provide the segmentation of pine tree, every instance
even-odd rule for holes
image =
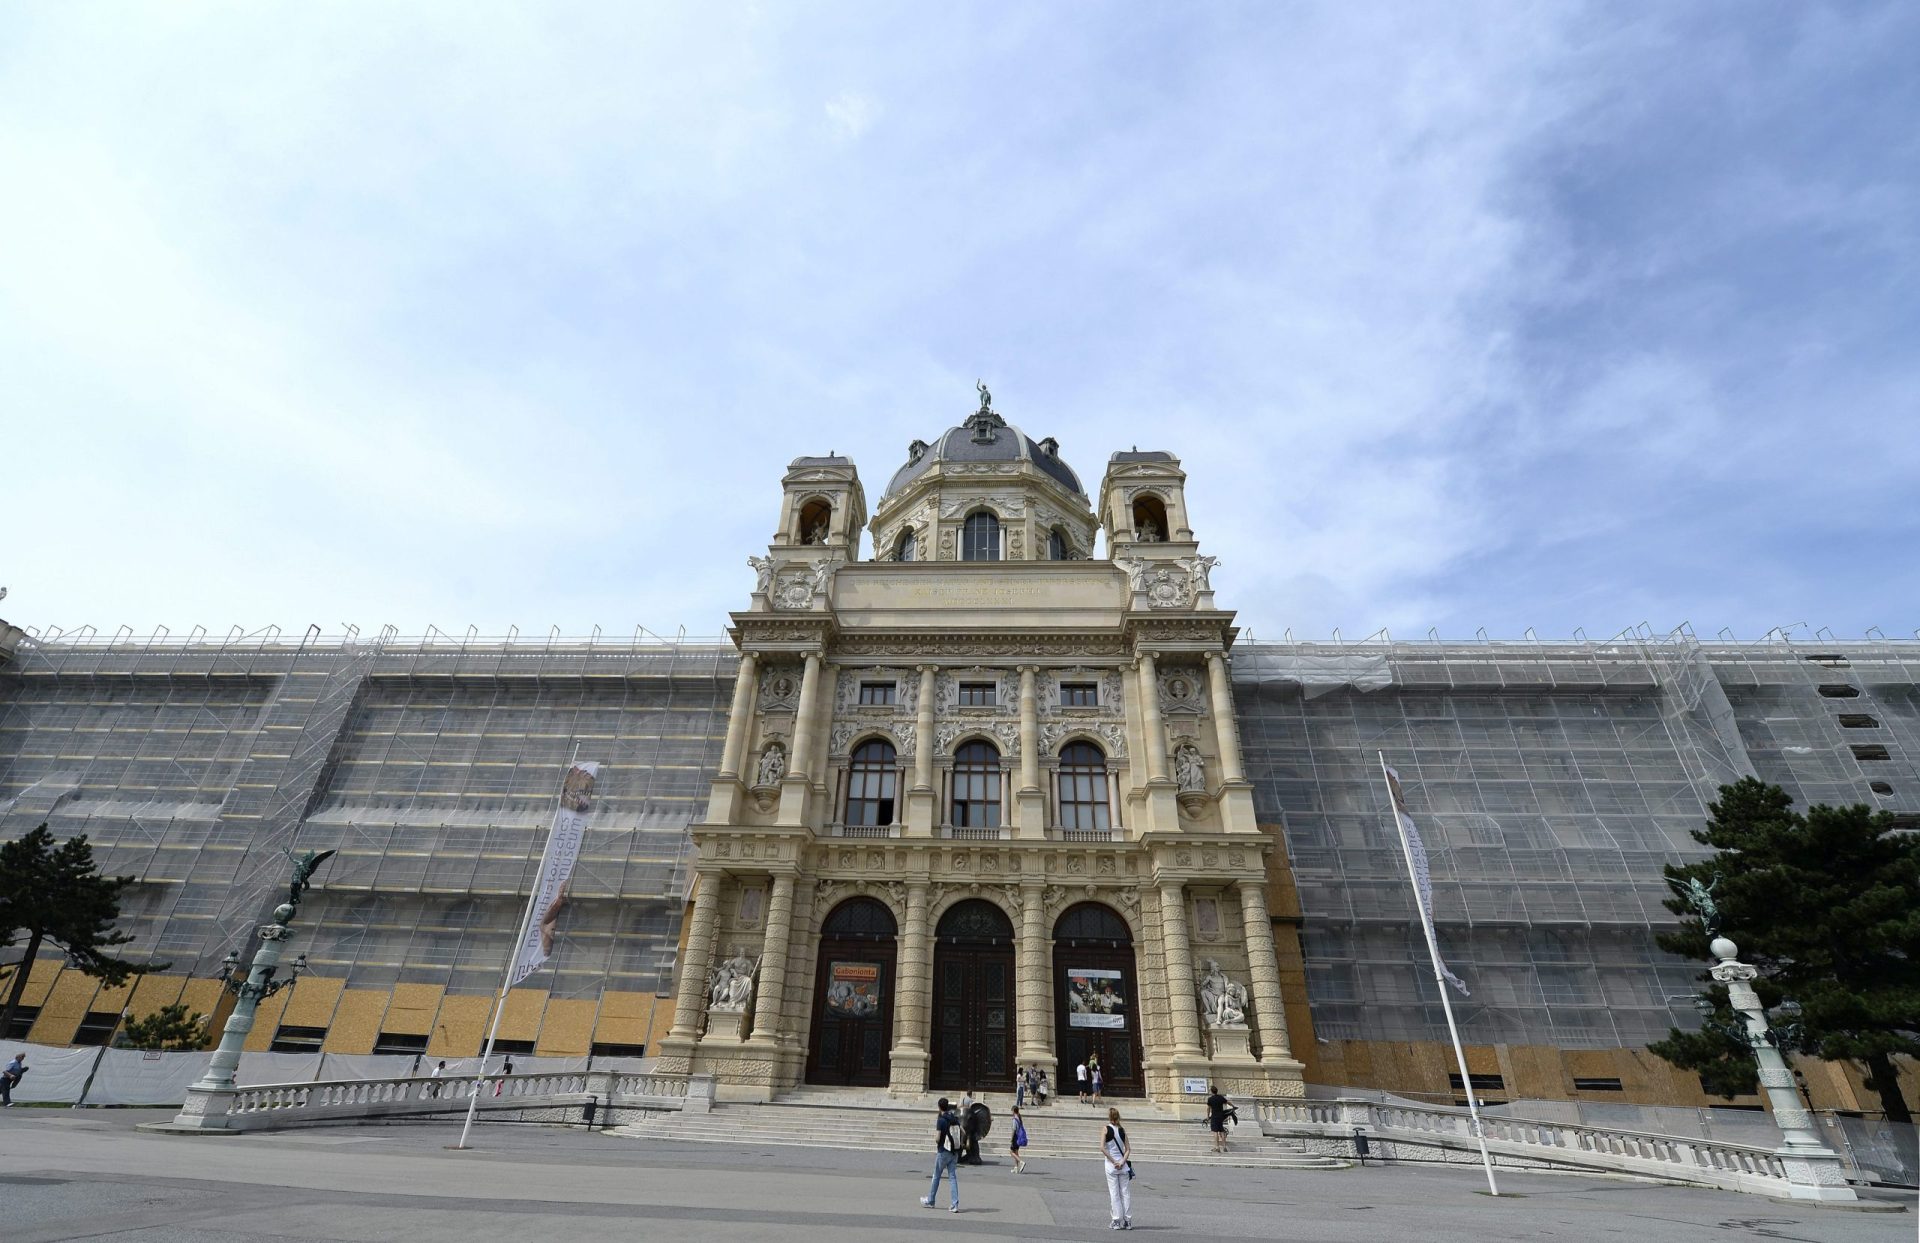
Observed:
[[[1705,829],[1691,835],[1718,853],[1705,860],[1663,869],[1669,881],[1709,884],[1719,913],[1717,932],[1737,942],[1742,960],[1760,969],[1754,986],[1769,1009],[1789,1000],[1799,1009],[1783,1027],[1782,1047],[1832,1061],[1860,1061],[1890,1120],[1913,1120],[1898,1084],[1894,1055],[1920,1056],[1920,835],[1896,829],[1892,816],[1861,806],[1813,806],[1803,815],[1792,810],[1792,799],[1779,787],[1748,778],[1722,788]],[[1675,1031],[1650,1049],[1677,1067],[1699,1071],[1709,1091],[1727,1097],[1756,1090],[1757,1076],[1751,1054],[1726,1032],[1739,1027],[1723,988],[1703,973],[1702,994],[1713,1010],[1703,1032]],[[1706,961],[1711,933],[1684,900],[1674,898],[1664,905],[1684,918],[1679,930],[1656,937],[1663,950]]]
[[[202,1048],[206,1041],[206,1015],[190,1014],[183,1003],[173,1003],[141,1018],[129,1020],[123,1028],[124,1047],[141,1050],[190,1051]]]
[[[21,838],[0,844],[0,948],[14,945],[23,934],[27,944],[21,961],[10,965],[11,986],[0,1014],[0,1032],[9,1029],[26,987],[32,967],[44,944],[50,944],[66,952],[70,965],[112,988],[136,975],[167,968],[167,963],[138,964],[113,956],[109,951],[134,939],[130,934],[115,931],[121,895],[133,877],[108,878],[99,875],[85,834],[58,843],[44,823]]]

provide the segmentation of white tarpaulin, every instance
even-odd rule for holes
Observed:
[[[1465,996],[1471,996],[1467,986],[1450,970],[1439,956],[1433,917],[1433,897],[1427,857],[1418,829],[1408,814],[1397,771],[1390,767],[1385,768],[1395,814],[1410,857],[1418,896],[1419,913],[1424,924],[1434,953],[1435,967],[1445,980]]]
[[[236,1084],[244,1086],[308,1082],[317,1079],[322,1057],[320,1053],[289,1053],[249,1052],[242,1054],[236,1073]]]
[[[327,1053],[323,1057],[317,1078],[327,1081],[410,1077],[416,1073],[424,1075],[431,1069],[432,1061],[409,1054],[345,1054]]]
[[[7,1042],[0,1046],[0,1064],[11,1061],[16,1053],[25,1053],[27,1072],[12,1092],[12,1099],[18,1102],[59,1103],[76,1103],[79,1099],[101,1051],[98,1047],[68,1048],[40,1046],[23,1042]]]
[[[599,764],[595,763],[574,763],[567,772],[535,886],[531,918],[525,928],[510,977],[510,986],[517,986],[547,961],[551,954],[560,917],[567,900],[567,887],[581,848]]]
[[[178,1105],[186,1100],[188,1086],[200,1079],[212,1057],[211,1052],[147,1052],[131,1049],[107,1049],[86,1095],[85,1103],[90,1106],[131,1105]]]

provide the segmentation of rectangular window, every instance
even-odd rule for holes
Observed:
[[[975,707],[989,707],[995,705],[997,684],[992,682],[963,682],[958,685],[958,702],[960,706]]]
[[[858,702],[862,705],[891,705],[895,704],[896,686],[892,682],[864,682],[860,684]]]
[[[1856,687],[1846,684],[1822,684],[1818,689],[1821,696],[1831,698],[1854,698],[1859,696],[1860,692]]]
[[[1855,758],[1860,761],[1887,761],[1890,757],[1887,746],[1876,744],[1853,744],[1850,748]]]
[[[1830,668],[1850,668],[1850,662],[1845,655],[1837,653],[1823,653],[1821,654],[1809,654],[1804,657],[1808,662]]]
[[[425,1052],[428,1039],[427,1035],[417,1035],[382,1032],[377,1036],[373,1051],[377,1054],[416,1054]]]
[[[277,1030],[269,1048],[271,1052],[285,1053],[319,1052],[328,1031],[323,1027],[307,1027],[282,1025]]]
[[[1499,1074],[1482,1074],[1476,1073],[1470,1075],[1471,1086],[1476,1092],[1485,1091],[1504,1091],[1504,1077]],[[1449,1074],[1449,1086],[1456,1091],[1464,1091],[1464,1086],[1458,1073]]]
[[[119,1026],[122,1017],[119,1011],[94,1011],[86,1014],[74,1034],[71,1043],[77,1046],[99,1046],[108,1044]]]
[[[41,1008],[37,1006],[21,1005],[16,1010],[9,1025],[3,1035],[6,1041],[25,1040],[38,1017]]]
[[[1068,707],[1098,707],[1097,683],[1062,683],[1060,688],[1062,705]]]
[[[595,1058],[636,1058],[645,1057],[645,1044],[593,1042],[591,1046],[591,1056]]]
[[[1601,1091],[1618,1092],[1624,1090],[1622,1080],[1618,1078],[1584,1078],[1576,1077],[1573,1082],[1576,1091]]]
[[[1840,725],[1845,728],[1877,728],[1881,725],[1876,718],[1868,714],[1848,713],[1841,713],[1837,718]]]
[[[530,1056],[534,1054],[535,1041],[530,1039],[520,1040],[496,1039],[493,1046],[493,1051],[496,1056]]]

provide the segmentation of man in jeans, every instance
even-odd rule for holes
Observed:
[[[937,1103],[938,1113],[936,1125],[936,1158],[929,1194],[920,1201],[924,1207],[936,1207],[937,1194],[943,1175],[951,1175],[952,1185],[950,1212],[959,1212],[959,1188],[957,1158],[965,1143],[963,1127],[949,1100],[942,1097]]]

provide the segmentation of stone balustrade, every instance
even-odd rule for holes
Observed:
[[[1585,1125],[1482,1115],[1481,1122],[1488,1150],[1498,1165],[1513,1167],[1588,1169],[1785,1198],[1806,1198],[1788,1162],[1770,1148]],[[1369,1156],[1391,1161],[1479,1162],[1468,1110],[1341,1098],[1336,1100],[1257,1099],[1257,1118],[1265,1135],[1305,1138],[1311,1150],[1335,1156],[1354,1156],[1356,1136],[1365,1136]]]
[[[708,1112],[715,1096],[712,1077],[607,1071],[569,1071],[471,1077],[407,1077],[254,1085],[200,1094],[203,1109],[188,1123],[158,1124],[143,1129],[166,1131],[253,1131],[396,1118],[463,1115],[472,1103],[478,1111],[496,1116],[510,1112],[519,1121],[585,1122],[587,1105],[593,1105],[595,1126],[635,1120],[633,1115],[665,1111]]]

